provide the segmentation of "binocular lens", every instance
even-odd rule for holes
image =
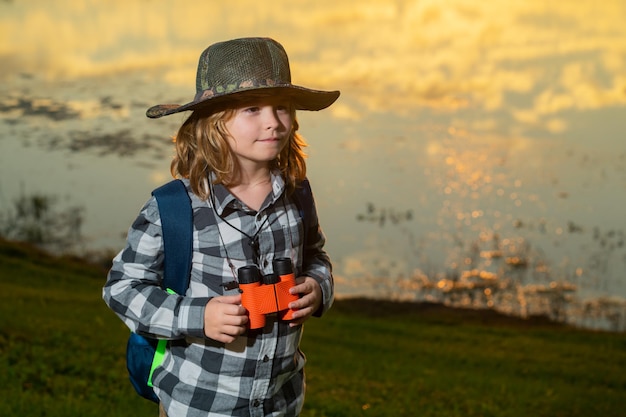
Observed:
[[[274,273],[272,273],[263,276],[263,283],[267,285],[275,284],[281,281],[278,275]]]
[[[273,270],[275,274],[279,276],[288,275],[293,273],[293,268],[292,263],[290,258],[279,258],[273,260]]]
[[[249,284],[259,282],[261,281],[261,275],[259,269],[253,265],[245,266],[238,269],[237,274],[238,272],[238,280],[240,284]]]

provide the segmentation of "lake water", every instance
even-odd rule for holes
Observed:
[[[309,172],[335,270],[339,294],[443,301],[455,305],[495,306],[515,314],[549,313],[576,316],[578,322],[600,317],[605,327],[624,328],[626,254],[623,207],[626,202],[626,3],[618,0],[599,3],[590,1],[558,2],[374,1],[355,4],[349,0],[281,2],[272,7],[249,1],[188,7],[164,1],[42,1],[0,3],[0,210],[9,211],[18,195],[40,193],[58,196],[60,207],[85,207],[84,249],[122,248],[125,232],[153,188],[169,178],[170,138],[185,116],[150,121],[143,115],[147,107],[160,103],[185,103],[192,99],[198,54],[212,42],[243,36],[270,36],[282,42],[290,57],[294,83],[321,89],[341,89],[341,99],[327,111],[298,114],[302,133],[309,142]]]

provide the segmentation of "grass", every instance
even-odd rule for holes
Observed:
[[[483,312],[444,309],[439,306],[399,305],[389,302],[372,303],[360,299],[338,303],[334,316],[327,323],[315,322],[308,326],[304,348],[313,364],[310,368],[307,410],[311,416],[412,416],[560,416],[621,415],[626,380],[623,371],[626,360],[626,335],[577,330],[539,320],[528,322]]]
[[[341,416],[564,416],[623,416],[626,381],[626,334],[575,329],[540,319],[522,320],[487,311],[448,309],[442,306],[366,300],[340,300],[324,318],[308,321],[302,347],[307,355],[307,398],[302,417]],[[0,387],[4,401],[0,401],[0,416],[156,416],[157,406],[136,396],[127,380],[124,353],[128,329],[105,307],[100,295],[105,273],[104,269],[69,258],[55,258],[25,246],[0,241],[0,282],[5,298],[0,305]]]
[[[124,348],[128,332],[120,321],[106,307],[100,297],[104,274],[104,270],[70,259],[57,259],[26,247],[0,242],[0,281],[5,299],[0,305],[0,387],[4,400],[0,402],[0,416],[156,416],[158,412],[155,406],[131,394],[125,375]]]

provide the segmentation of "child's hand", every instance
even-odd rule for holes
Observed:
[[[245,332],[247,328],[248,319],[246,309],[241,304],[241,295],[233,295],[229,296],[221,296],[213,298],[206,305],[204,316],[204,332],[207,337],[226,344],[234,341],[237,337]]]
[[[309,318],[314,313],[318,310],[322,302],[322,291],[318,282],[314,279],[310,277],[300,277],[296,278],[296,285],[290,289],[290,294],[300,294],[300,299],[289,304],[290,309],[296,310],[293,314],[293,319],[290,323],[291,327],[301,324]]]

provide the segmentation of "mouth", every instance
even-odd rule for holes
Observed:
[[[264,143],[269,143],[280,142],[280,138],[275,137],[271,137],[271,138],[260,139],[257,141]]]

